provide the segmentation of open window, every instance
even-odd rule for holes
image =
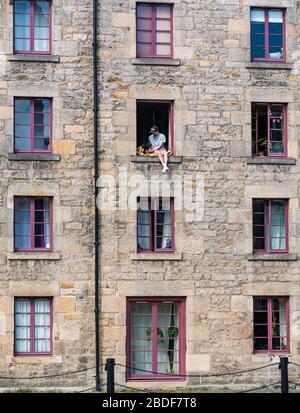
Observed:
[[[284,157],[287,156],[287,126],[286,105],[280,104],[252,103],[252,156]]]
[[[155,125],[158,127],[160,133],[165,134],[166,140],[165,146],[173,155],[173,102],[169,101],[149,101],[139,100],[137,103],[137,149],[139,153],[140,148],[147,149],[149,144],[148,143],[148,139],[150,135],[149,131],[152,126]]]

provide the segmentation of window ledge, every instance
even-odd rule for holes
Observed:
[[[249,69],[269,69],[288,70],[292,70],[293,66],[293,64],[292,63],[276,62],[262,62],[254,61],[246,64],[246,68]]]
[[[163,66],[179,66],[181,63],[180,59],[175,59],[169,58],[171,59],[165,58],[134,58],[136,59],[131,59],[131,63],[134,65],[144,65]]]
[[[295,165],[296,163],[296,159],[294,158],[289,158],[261,157],[247,157],[246,161],[248,165],[249,164],[265,164],[284,165]]]
[[[36,62],[43,62],[58,63],[60,62],[60,58],[59,56],[49,55],[41,55],[23,54],[14,54],[8,56],[8,61],[17,61]]]
[[[31,153],[9,153],[8,155],[8,159],[12,161],[60,161],[60,156],[55,154],[51,154]]]
[[[132,155],[131,158],[131,162],[144,163],[160,163],[160,162],[157,156],[153,157],[147,156],[138,156]],[[182,163],[182,156],[169,156],[168,159],[168,163],[173,164],[177,164]]]
[[[7,357],[6,361],[10,364],[44,364],[61,364],[62,362],[62,356],[44,355],[46,356],[37,355],[35,356],[17,356]]]
[[[182,254],[180,253],[153,253],[149,252],[151,253],[140,253],[132,254],[131,256],[131,260],[136,261],[140,261],[138,260],[144,261],[148,260],[155,261],[161,260],[174,261],[182,260]]]
[[[295,254],[284,254],[277,253],[273,254],[248,254],[247,256],[247,260],[250,261],[296,261],[297,259],[297,255]]]
[[[35,252],[15,252],[11,253],[7,253],[7,259],[10,260],[60,260],[61,258],[61,253],[59,252],[39,252],[41,253]]]

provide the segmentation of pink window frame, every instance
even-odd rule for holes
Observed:
[[[53,297],[16,297],[14,301],[14,356],[45,356],[53,354]],[[50,352],[40,352],[34,351],[35,337],[34,339],[35,319],[35,300],[42,299],[50,301]],[[19,352],[15,349],[17,348],[16,343],[16,301],[25,299],[30,301],[30,344],[31,352]]]
[[[265,249],[261,250],[254,250],[253,252],[256,254],[264,254],[285,253],[289,253],[289,230],[288,213],[289,201],[285,199],[253,199],[253,203],[256,201],[261,201],[265,203],[264,212],[264,220],[265,224],[268,220],[269,235],[270,244],[273,237],[271,237],[272,229],[271,221],[272,207],[272,202],[277,201],[285,201],[285,238],[285,242],[286,248],[283,250],[274,250],[270,249],[270,250]],[[265,240],[265,246],[266,244],[266,226],[264,223],[264,235],[263,239]],[[253,223],[253,227],[259,225]],[[254,217],[254,209],[252,214]],[[253,240],[254,240],[254,231],[253,233]],[[261,237],[255,237],[256,238],[263,238]]]
[[[53,252],[53,197],[43,197],[21,196],[15,196],[14,199],[14,251],[35,252]],[[34,228],[35,224],[34,217],[35,210],[34,205],[35,200],[40,198],[45,199],[49,199],[50,215],[50,248],[38,248],[34,247],[35,230]],[[16,248],[15,245],[16,238],[15,231],[15,227],[16,221],[15,214],[16,210],[15,205],[15,200],[19,198],[30,198],[30,240],[31,248]]]
[[[286,10],[283,8],[270,8],[252,7],[251,10],[260,10],[264,11],[265,19],[265,57],[263,58],[255,58],[251,56],[251,60],[253,61],[272,62],[281,63],[285,63],[286,61]],[[268,27],[269,19],[269,12],[271,11],[281,11],[283,16],[283,59],[271,59],[266,56],[269,52],[269,25]],[[251,14],[250,16],[250,21],[251,19]]]
[[[52,98],[40,97],[15,97],[14,100],[14,153],[52,153],[53,127],[53,102]],[[34,129],[35,125],[34,120],[34,106],[35,100],[49,100],[49,120],[50,136],[49,149],[45,150],[39,149],[34,149],[35,141],[35,136]],[[15,105],[17,100],[30,100],[30,150],[15,150],[16,142],[16,135],[15,131],[16,123],[15,113],[16,115]]]
[[[270,297],[262,296],[258,296],[253,299],[259,298],[257,299],[266,299],[267,301],[268,324],[268,350],[253,350],[254,354],[258,353],[267,353],[286,354],[290,352],[290,334],[289,311],[289,297],[283,296],[274,296]],[[287,348],[283,350],[272,350],[272,337],[273,339],[272,332],[272,300],[278,298],[284,298],[286,306],[286,327],[287,333],[286,337],[287,343]],[[254,338],[266,338],[258,336],[258,337],[254,336],[254,328],[255,324],[253,318],[253,347],[254,345]],[[255,310],[254,305],[254,299],[253,302],[253,315]],[[260,312],[265,312],[264,310]]]
[[[17,51],[15,48],[15,1],[17,1],[18,0],[13,0],[13,44],[14,54],[46,55],[50,55],[52,52],[52,0],[42,0],[40,1],[49,2],[49,39],[40,39],[43,40],[49,40],[49,50],[47,51],[34,51],[34,12],[33,3],[39,1],[39,0],[26,0],[31,3],[30,4],[30,51]],[[38,26],[41,27],[48,27],[48,26]]]
[[[136,8],[136,44],[143,43],[138,41],[138,15],[137,10],[139,6],[151,6],[152,24],[152,54],[143,54],[145,53],[140,54],[136,51],[138,58],[169,58],[169,59],[173,58],[174,51],[173,40],[173,5],[171,4],[157,3],[159,4],[147,3],[137,3]],[[170,43],[158,43],[161,44],[166,44],[170,45],[170,55],[158,55],[156,52],[156,44],[157,46],[156,37],[156,20],[157,22],[156,13],[156,8],[159,6],[165,6],[169,7],[170,11],[170,19],[162,19],[165,20],[170,20],[170,39]],[[160,30],[159,32],[164,32],[169,33],[169,31]]]
[[[186,374],[186,359],[185,361],[186,353],[186,297],[128,297],[126,304],[126,365],[130,367],[126,369],[126,381],[134,380],[153,381],[153,380],[162,381],[185,380],[185,377],[181,377]],[[157,344],[156,340],[157,334],[157,304],[164,302],[171,302],[179,304],[179,349],[179,374],[170,375],[164,374],[142,374],[132,374],[131,365],[131,349],[130,345],[131,339],[131,303],[137,303],[139,302],[152,303],[152,329],[153,333],[152,356],[152,372],[157,372]]]
[[[287,115],[287,104],[277,103],[266,103],[265,105],[267,108],[267,127],[268,133],[267,140],[268,138],[267,149],[267,157],[275,157],[279,158],[282,157],[287,157],[288,151],[288,129],[287,124],[288,120]],[[271,142],[270,138],[271,134],[270,132],[271,128],[270,129],[271,110],[271,106],[281,105],[283,109],[282,114],[283,112],[283,130],[282,128],[283,136],[284,152],[278,154],[274,153],[270,153],[270,142]],[[256,154],[252,154],[252,157],[259,157],[258,152],[258,124],[257,107],[256,110]]]
[[[137,244],[136,248],[138,253],[175,253],[175,236],[174,203],[174,198],[170,199],[171,223],[171,228],[172,248],[168,249],[156,248],[157,236],[157,212],[164,212],[164,210],[153,209],[153,203],[157,204],[161,198],[158,199],[148,198],[148,210],[150,213],[150,226],[149,230],[150,234],[149,241],[150,245],[150,249],[146,250],[147,249],[138,249],[138,242],[139,234],[138,230],[139,226],[138,221],[138,215],[139,211],[137,211]],[[146,210],[142,212],[147,212]]]
[[[161,104],[161,103],[170,105],[169,106],[169,128],[168,145],[168,149],[171,153],[171,155],[174,155],[174,101],[164,100],[152,100],[146,99],[148,100],[144,100],[140,99],[142,100],[137,100],[136,102],[137,106],[140,103],[150,103],[154,104],[156,103]]]

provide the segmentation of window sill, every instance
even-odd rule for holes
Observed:
[[[283,254],[277,253],[273,253],[275,254],[248,254],[247,256],[247,260],[250,261],[296,261],[297,259],[297,255],[295,254],[287,254],[281,253]]]
[[[61,364],[62,362],[62,356],[45,355],[45,356],[38,355],[34,356],[16,356],[18,355],[10,357],[7,358],[7,362],[10,364]]]
[[[296,163],[296,159],[292,158],[287,158],[263,157],[247,157],[246,161],[248,165],[249,164],[265,164],[284,165],[295,165]]]
[[[7,158],[11,161],[60,161],[60,156],[55,154],[51,154],[31,153],[9,153]]]
[[[41,253],[35,252],[15,252],[11,253],[7,253],[7,259],[10,260],[60,260],[61,258],[61,253],[59,252],[39,252]]]
[[[14,54],[8,56],[8,61],[16,61],[35,62],[43,62],[58,63],[60,62],[60,58],[59,56],[47,55],[42,55],[24,54]]]
[[[165,58],[134,58],[136,59],[131,59],[131,63],[134,65],[143,65],[162,66],[179,66],[181,63],[180,59],[175,59],[169,58],[171,59]]]
[[[138,156],[132,155],[131,158],[131,162],[144,163],[160,163],[160,162],[157,156],[153,157],[147,156]],[[168,164],[177,164],[182,163],[182,156],[170,156],[168,159]]]
[[[157,261],[161,260],[168,261],[177,261],[182,260],[182,254],[180,253],[153,253],[149,252],[151,253],[140,253],[132,254],[131,256],[131,260],[136,261],[144,261],[148,260],[153,261]]]
[[[247,69],[269,69],[288,70],[292,70],[293,66],[294,65],[290,63],[278,62],[267,62],[253,61],[246,64],[246,66]]]

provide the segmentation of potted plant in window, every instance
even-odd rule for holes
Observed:
[[[174,365],[174,356],[175,340],[178,336],[179,332],[178,327],[174,326],[172,326],[168,328],[167,333],[167,337],[169,338],[168,349],[168,353],[169,367],[166,372],[168,374],[175,374]]]
[[[258,155],[261,156],[266,156],[266,153],[268,141],[266,137],[263,137],[258,140]]]

